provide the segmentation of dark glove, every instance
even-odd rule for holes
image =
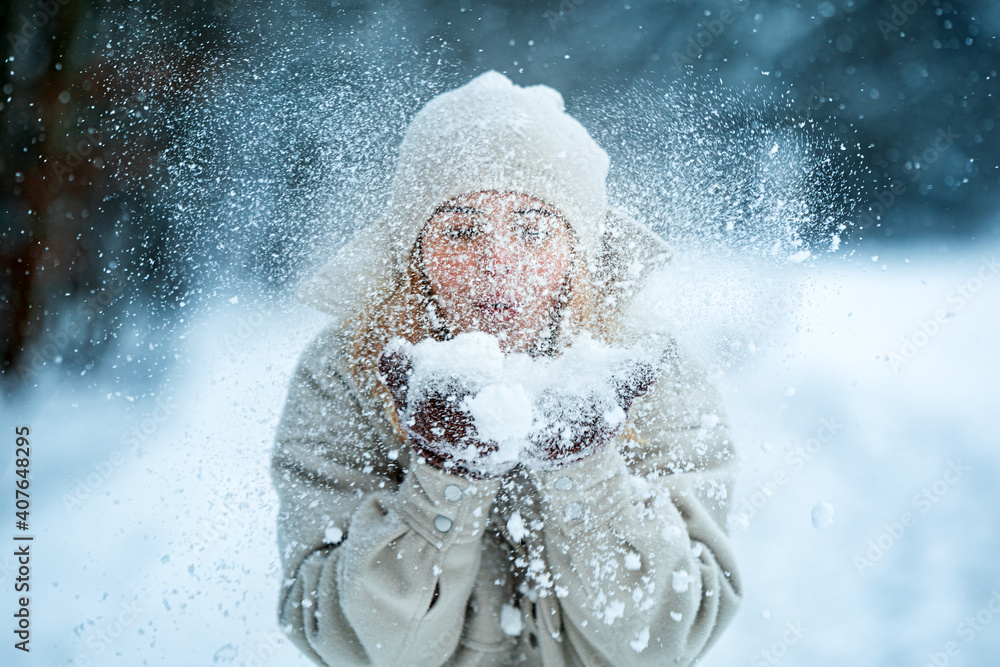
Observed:
[[[444,377],[416,395],[410,395],[409,380],[412,370],[412,362],[404,349],[396,348],[381,354],[379,361],[379,378],[391,394],[403,427],[409,436],[412,448],[432,466],[475,479],[484,479],[494,476],[476,464],[499,448],[495,443],[482,441],[478,438],[472,416],[460,407],[463,400],[471,394],[470,389],[457,379]]]
[[[557,469],[583,459],[599,451],[621,431],[627,419],[627,413],[635,399],[645,393],[657,379],[657,373],[651,363],[643,361],[627,361],[617,366],[611,373],[604,391],[596,390],[588,395],[581,395],[555,389],[543,393],[537,406],[543,426],[532,433],[529,447],[522,456],[527,467],[545,470]]]

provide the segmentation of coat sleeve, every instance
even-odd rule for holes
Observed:
[[[458,644],[473,583],[478,571],[485,523],[499,480],[475,481],[445,473],[414,459],[404,477],[395,460],[409,457],[390,453],[394,441],[362,405],[343,365],[342,338],[327,331],[316,338],[301,356],[293,375],[277,432],[271,462],[271,478],[279,496],[278,539],[283,575],[278,612],[282,629],[299,649],[320,665],[441,665]]]
[[[564,634],[562,651],[575,654],[567,661],[590,665],[689,665],[701,658],[733,617],[740,601],[741,586],[725,524],[737,465],[719,397],[696,358],[674,346],[667,348],[665,371],[652,390],[634,404],[632,421],[644,441],[622,451],[613,443],[594,456],[561,470],[532,472],[541,500],[547,561],[555,581]]]

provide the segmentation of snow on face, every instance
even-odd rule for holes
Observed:
[[[612,380],[624,363],[649,357],[641,348],[615,348],[602,343],[585,333],[574,337],[570,345],[560,356],[553,358],[534,358],[526,353],[502,354],[497,337],[474,331],[460,334],[448,341],[424,340],[414,345],[400,339],[394,339],[388,348],[401,348],[409,355],[412,366],[409,382],[407,411],[414,410],[427,391],[444,389],[466,393],[458,407],[471,415],[480,439],[497,443],[500,447],[490,455],[487,465],[499,466],[516,461],[521,457],[532,434],[550,426],[544,415],[552,416],[551,410],[545,411],[542,404],[551,407],[554,396],[570,406],[586,402],[603,407],[604,417],[612,428],[624,420],[625,414],[618,404]]]
[[[484,331],[497,336],[504,351],[524,351],[546,323],[569,271],[572,249],[571,233],[556,209],[539,199],[521,193],[483,191],[460,196],[442,204],[426,224],[421,243],[422,263],[432,291],[437,297],[443,315],[454,332]]]

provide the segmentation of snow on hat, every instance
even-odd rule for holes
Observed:
[[[606,186],[610,158],[578,121],[566,113],[561,93],[545,85],[517,86],[500,73],[490,69],[459,88],[435,96],[413,117],[401,144],[385,213],[346,244],[337,255],[295,291],[296,299],[342,319],[355,314],[385,282],[405,272],[410,252],[423,226],[438,206],[463,194],[486,190],[518,192],[536,197],[556,208],[577,234],[580,251],[593,276],[601,276],[600,264],[616,263],[605,267],[604,278],[627,286],[652,266],[651,259],[667,260],[671,254],[668,246],[648,228],[608,206]]]

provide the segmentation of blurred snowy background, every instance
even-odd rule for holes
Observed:
[[[3,5],[0,190],[1,431],[12,449],[16,425],[32,432],[32,654],[0,646],[2,665],[305,665],[275,625],[279,574],[267,458],[291,368],[325,317],[290,302],[289,293],[337,244],[377,212],[398,134],[424,100],[491,68],[519,83],[552,85],[613,158],[612,193],[683,250],[645,295],[649,313],[672,322],[714,366],[745,461],[732,523],[747,593],[740,613],[703,665],[986,665],[1000,654],[1000,518],[994,481],[1000,474],[997,431],[1000,219],[1000,107],[996,99],[1000,13],[995,2],[774,1],[461,3],[447,9],[419,2],[24,2]],[[13,536],[14,454],[0,461],[6,487],[0,540]],[[13,548],[0,555],[0,610],[15,610]]]

